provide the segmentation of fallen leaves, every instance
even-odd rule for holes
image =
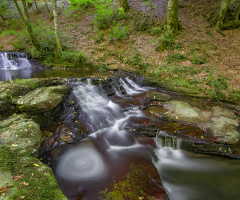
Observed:
[[[8,187],[4,187],[0,188],[0,193],[7,192],[9,190]]]

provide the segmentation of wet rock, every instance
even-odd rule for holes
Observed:
[[[152,101],[160,101],[167,102],[172,100],[172,97],[169,95],[161,92],[153,91],[148,91],[147,94],[148,98]]]
[[[14,183],[12,176],[12,174],[8,172],[1,170],[1,167],[0,169],[0,190],[1,188],[0,193],[0,200],[5,200],[10,198],[15,192],[14,190],[16,190],[12,187]]]
[[[65,85],[61,86],[57,86],[45,87],[39,88],[27,94],[21,98],[17,100],[17,105],[19,109],[20,110],[24,112],[28,111],[33,112],[44,112],[52,110],[63,100],[64,95],[68,94],[69,90],[69,87]]]
[[[198,123],[198,127],[199,127],[206,130],[210,130],[212,135],[215,139],[216,142],[229,144],[233,144],[237,142],[238,142],[239,138],[240,138],[240,134],[237,129],[238,129],[239,125],[239,121],[236,119],[227,118],[222,116],[218,116],[216,117],[212,117],[210,122],[199,124]]]
[[[234,120],[238,119],[238,117],[233,110],[227,109],[229,108],[225,108],[218,106],[214,106],[212,109],[212,116],[216,117],[221,116],[223,116]]]
[[[16,115],[14,116],[9,118],[1,122],[0,125],[1,130],[0,131],[0,140],[2,145],[13,149],[17,149],[20,151],[29,151],[32,155],[37,156],[38,152],[40,148],[41,137],[41,133],[39,125],[30,119],[24,117],[26,116],[22,115]]]
[[[169,101],[171,102],[165,103],[163,105],[164,109],[168,110],[168,111],[164,113],[164,116],[167,120],[181,122],[189,124],[196,124],[206,122],[210,120],[211,112],[209,111],[202,111],[199,109],[195,107],[193,107],[187,103],[179,101]]]
[[[17,79],[10,82],[0,82],[0,120],[2,120],[17,112],[16,103],[18,98],[37,88],[42,87],[44,87],[58,84],[58,85],[62,84],[62,80],[57,78],[33,78],[31,79]]]

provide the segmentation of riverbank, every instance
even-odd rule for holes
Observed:
[[[165,29],[163,22],[165,15],[167,1],[152,1],[156,7],[153,11],[154,19],[152,23],[148,14],[150,8],[142,2],[137,2],[129,0],[130,10],[118,22],[111,24],[107,29],[98,29],[94,21],[94,10],[91,6],[81,10],[72,10],[66,13],[67,4],[62,2],[59,6],[59,22],[62,41],[64,48],[63,57],[54,59],[51,55],[44,58],[32,49],[26,35],[25,36],[23,23],[11,16],[5,21],[1,22],[0,29],[2,33],[0,39],[1,42],[0,51],[24,51],[39,59],[44,59],[44,63],[52,67],[67,67],[71,63],[70,67],[83,67],[78,63],[91,63],[101,70],[120,70],[129,71],[142,74],[147,80],[152,82],[167,89],[182,92],[189,95],[203,97],[216,100],[232,102],[239,105],[240,93],[240,72],[240,58],[239,54],[240,38],[240,28],[237,29],[224,31],[226,37],[218,34],[214,27],[210,27],[206,19],[207,14],[214,12],[217,8],[218,2],[207,2],[200,4],[196,1],[188,1],[180,2],[179,7],[179,18],[184,28],[175,38],[164,38],[170,44],[170,48],[161,52],[156,51]],[[38,2],[38,7],[41,12],[37,15],[35,6],[30,7],[30,17],[32,21],[40,39],[47,44],[54,43],[53,22],[48,20],[48,13],[43,3]],[[207,7],[211,8],[207,13]],[[50,2],[48,7],[52,8]]]

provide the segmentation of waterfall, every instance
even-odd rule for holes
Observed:
[[[28,60],[27,55],[24,53],[16,53],[4,52],[0,52],[0,66],[1,80],[10,80],[14,79],[18,77],[26,78],[30,78],[32,72],[31,71],[31,65]]]
[[[28,60],[27,57],[27,55],[23,53],[11,53],[3,52],[5,53],[0,53],[0,68],[4,69],[5,70],[11,70],[26,69],[31,67],[31,65]]]

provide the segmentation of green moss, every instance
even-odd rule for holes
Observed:
[[[14,185],[13,185],[16,189],[14,194],[8,199],[12,200],[19,199],[19,197],[23,197],[27,200],[38,199],[58,200],[67,199],[62,193],[58,185],[50,168],[41,163],[37,158],[32,157],[26,152],[23,154],[18,154],[17,152],[6,147],[0,146],[0,164],[1,170],[11,173],[13,177],[14,181]]]

